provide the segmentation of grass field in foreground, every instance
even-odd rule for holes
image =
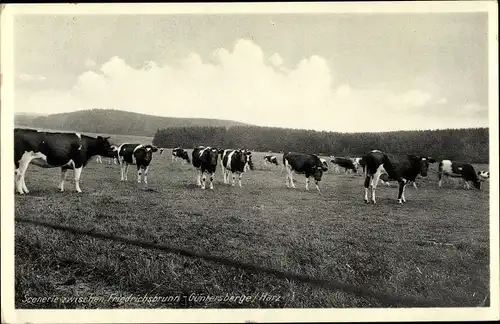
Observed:
[[[202,190],[195,186],[195,172],[191,165],[171,162],[171,151],[155,155],[149,173],[149,191],[137,184],[135,167],[129,168],[129,182],[121,182],[119,167],[115,165],[97,164],[94,158],[83,171],[81,183],[83,194],[74,192],[73,172],[68,172],[65,193],[58,193],[59,169],[42,169],[31,165],[28,170],[26,181],[30,194],[15,197],[15,216],[160,244],[208,256],[214,256],[261,267],[350,285],[397,297],[437,301],[440,306],[489,306],[489,280],[489,183],[481,190],[462,190],[462,184],[449,180],[438,189],[434,163],[428,179],[418,179],[419,189],[408,187],[404,206],[396,203],[397,189],[378,186],[376,206],[363,203],[363,180],[361,176],[338,174],[329,169],[321,183],[322,194],[313,189],[306,193],[304,175],[295,175],[297,189],[287,189],[279,168],[262,165],[262,153],[254,153],[255,170],[244,174],[242,188],[222,184],[221,169],[217,170],[215,190]],[[316,287],[293,279],[283,279],[255,270],[245,270],[194,258],[73,234],[33,225],[15,222],[15,286],[16,308],[60,308],[245,307],[354,307],[405,306],[399,302],[384,303],[379,299]],[[37,301],[33,298],[45,296],[74,297],[95,297],[93,301]],[[118,300],[115,296],[165,297],[160,301]],[[224,300],[226,296],[252,296],[243,302]],[[220,298],[211,301],[202,299],[207,294]]]

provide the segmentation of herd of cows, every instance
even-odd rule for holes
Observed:
[[[164,149],[151,145],[126,143],[119,145],[112,145],[109,141],[109,137],[93,137],[76,133],[44,132],[31,129],[14,128],[15,190],[20,194],[29,193],[25,183],[25,173],[30,163],[46,168],[61,167],[61,176],[59,186],[60,191],[64,191],[64,184],[67,171],[73,168],[76,191],[82,193],[79,182],[82,171],[92,157],[97,156],[97,161],[102,163],[101,157],[109,158],[108,163],[120,164],[121,181],[127,181],[128,165],[137,165],[137,181],[147,183],[148,168],[155,152],[163,153]],[[355,158],[339,157],[332,157],[331,162],[337,170],[341,166],[346,172],[358,172],[359,169],[363,170],[364,176],[365,202],[376,202],[376,187],[379,182],[397,181],[399,190],[397,200],[399,204],[405,202],[405,186],[411,183],[416,186],[415,181],[418,176],[426,177],[430,164],[438,162],[434,159],[426,156],[408,155],[399,158],[377,150],[373,150],[362,157]],[[244,149],[224,149],[207,146],[194,147],[190,158],[187,151],[179,147],[172,149],[172,160],[181,159],[192,164],[197,171],[196,181],[198,186],[205,190],[207,174],[209,178],[209,188],[213,189],[214,176],[219,162],[223,173],[224,183],[229,183],[231,178],[233,187],[238,175],[240,188],[243,173],[254,169],[251,151]],[[306,190],[309,190],[310,177],[314,178],[316,189],[320,192],[319,183],[324,172],[328,170],[328,162],[317,155],[292,152],[285,152],[282,159],[282,170],[286,171],[286,186],[295,188],[293,174],[304,174],[306,178]],[[477,189],[481,189],[481,182],[489,178],[489,171],[476,171],[470,163],[441,160],[438,166],[439,188],[442,184],[443,176],[463,178],[465,189],[470,189],[469,182]],[[278,158],[274,155],[265,155],[264,164],[279,165]]]

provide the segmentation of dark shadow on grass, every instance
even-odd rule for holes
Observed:
[[[41,226],[67,232],[78,235],[84,235],[137,246],[146,249],[158,250],[168,253],[173,253],[192,258],[198,258],[210,262],[244,270],[271,275],[281,279],[286,279],[308,284],[325,289],[335,291],[339,290],[363,298],[375,298],[381,303],[383,307],[445,307],[470,306],[470,300],[456,297],[452,298],[448,301],[440,300],[420,299],[412,297],[402,297],[376,292],[363,287],[359,287],[349,284],[313,278],[303,275],[280,271],[241,262],[217,256],[213,256],[158,244],[100,233],[95,232],[92,230],[86,230],[35,220],[20,217],[16,217],[17,222]]]

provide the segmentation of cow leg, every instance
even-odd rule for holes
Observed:
[[[213,183],[214,177],[214,173],[210,173],[210,183],[209,187],[212,191],[214,188]]]
[[[290,169],[289,178],[290,181],[291,187],[295,189],[296,188],[293,180],[293,173]]]
[[[286,170],[285,181],[286,187],[288,188],[290,187],[289,182],[289,174],[288,170]],[[284,166],[283,168],[285,168]]]
[[[207,173],[203,172],[202,173],[201,188],[204,189],[205,189],[206,183],[206,174]]]
[[[30,163],[32,159],[28,156],[24,154],[23,155],[23,156],[19,162],[19,167],[17,173],[18,174],[16,178],[16,188],[19,194],[28,194],[29,192],[26,187],[25,180],[25,174]]]
[[[232,186],[235,186],[235,175],[232,171],[231,173],[232,181]]]
[[[417,182],[413,182],[412,184],[415,189],[418,189],[416,183]]]
[[[307,192],[309,189],[308,187],[310,179],[309,180],[309,176],[306,176],[306,183],[305,188]]]
[[[371,177],[367,175],[365,176],[364,187],[365,195],[364,199],[365,203],[369,203],[368,192],[369,194],[369,189],[371,182]]]
[[[318,192],[321,192],[319,186],[319,181],[315,180],[315,185]]]
[[[404,198],[404,191],[405,185],[406,185],[404,181],[398,181],[399,186],[398,191],[398,198],[397,200],[399,204],[401,204],[405,201]]]
[[[121,181],[124,181],[124,161],[120,158],[119,157],[119,162],[118,160],[120,167],[121,177]]]
[[[405,193],[406,185],[408,184],[404,184],[403,188],[402,197],[402,202],[405,203],[406,201],[405,197]]]
[[[148,183],[147,179],[149,166],[147,166],[144,171],[144,184],[147,185]]]
[[[371,183],[372,193],[372,201],[375,205],[376,203],[376,188],[380,179],[381,173],[380,171],[377,171],[372,179]]]
[[[23,190],[26,194],[29,193],[29,189],[28,191],[25,181],[25,177],[23,175],[22,182],[22,186]]]
[[[80,189],[79,183],[83,166],[82,166],[78,168],[74,168],[74,169],[75,187],[77,192],[80,193],[82,192],[81,187]]]
[[[125,163],[124,172],[124,180],[127,181],[128,181],[128,165],[129,167],[128,163]]]
[[[201,170],[197,169],[196,172],[196,182],[197,186],[201,186]]]
[[[464,184],[464,189],[469,190],[470,188],[469,181],[467,180],[463,180],[465,181]]]
[[[61,168],[60,183],[58,187],[62,193],[64,191],[64,187],[65,179],[67,173],[67,169],[65,169]]]
[[[240,173],[239,176],[239,187],[242,187],[242,173]]]
[[[141,180],[142,176],[141,171],[142,167],[138,165],[137,166],[137,182],[140,183],[141,183]]]
[[[440,172],[438,172],[438,187],[441,188],[442,186],[442,182],[443,178],[442,180],[443,174]]]

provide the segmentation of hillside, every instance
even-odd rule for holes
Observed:
[[[14,124],[16,125],[27,126],[31,126],[34,120],[39,117],[46,116],[46,115],[31,113],[15,113],[14,120]]]
[[[143,136],[152,136],[160,129],[179,127],[201,126],[220,127],[242,126],[247,124],[233,121],[216,119],[163,117],[108,109],[93,109],[68,113],[54,114],[43,116],[36,116],[21,114],[16,114],[15,119],[16,126],[24,126],[40,128],[66,130],[97,133],[120,134],[125,134]]]

